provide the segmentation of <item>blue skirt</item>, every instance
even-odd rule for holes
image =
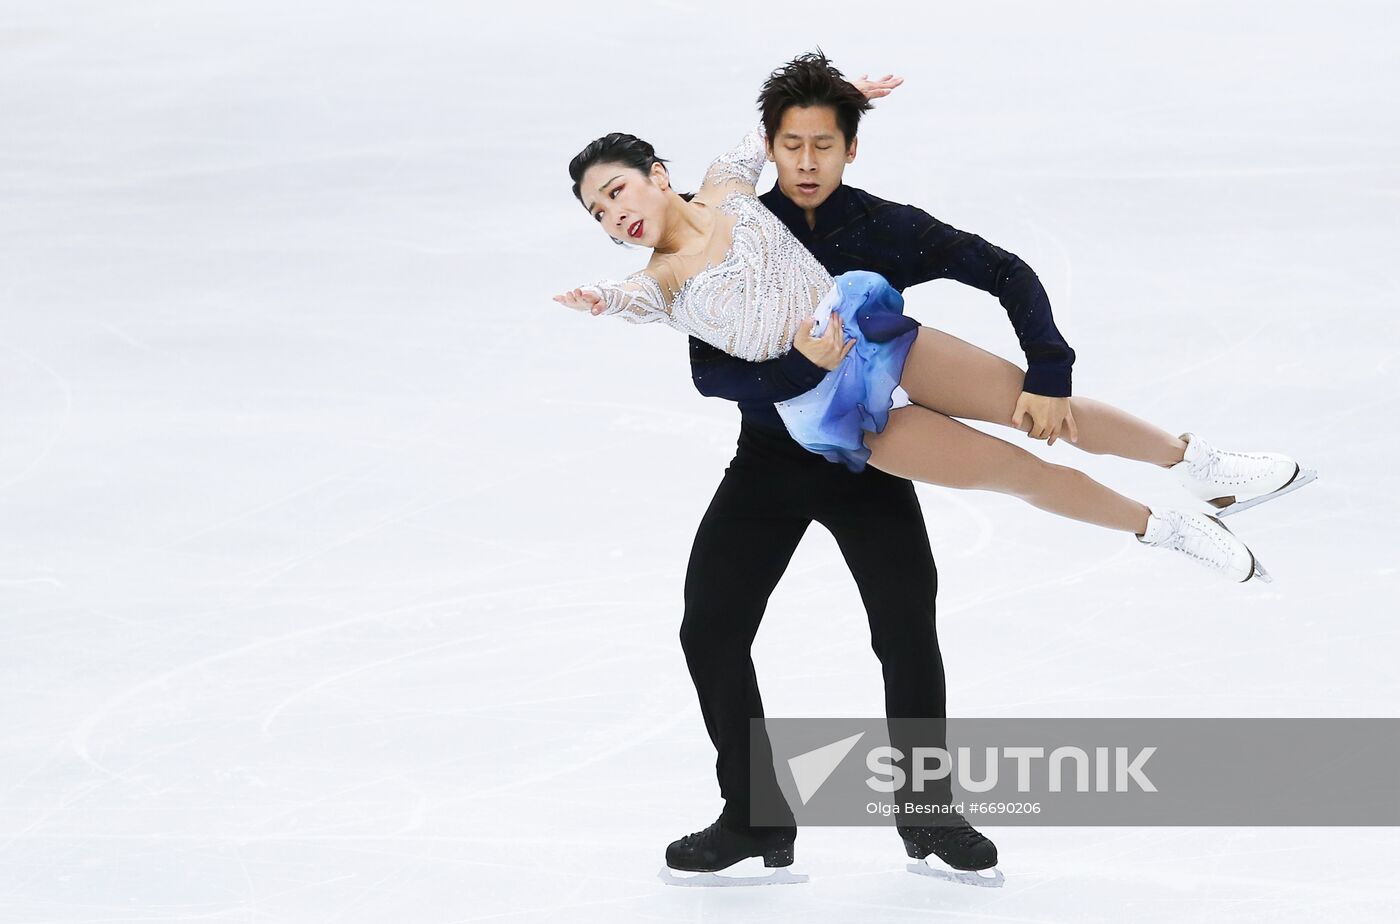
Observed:
[[[828,372],[818,385],[793,399],[775,405],[790,435],[804,448],[846,466],[851,472],[862,472],[871,454],[864,444],[865,432],[883,432],[891,410],[910,404],[908,395],[899,385],[906,359],[920,326],[916,320],[903,316],[903,297],[879,274],[862,271],[842,273],[816,310],[815,337],[824,333],[832,312],[840,316],[845,336],[856,341],[838,368]]]

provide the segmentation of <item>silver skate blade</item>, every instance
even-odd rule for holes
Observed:
[[[954,870],[931,866],[925,861],[906,864],[907,871],[932,878],[966,885],[990,888],[1002,888],[1005,878],[1001,871],[994,867],[987,871]]]
[[[1238,501],[1216,511],[1212,515],[1219,517],[1224,517],[1247,510],[1266,502],[1288,494],[1316,480],[1319,474],[1313,469],[1300,469],[1298,473],[1290,483],[1275,491],[1242,501]]]
[[[1254,561],[1254,569],[1251,578],[1256,578],[1265,583],[1272,583],[1272,577],[1264,568],[1257,558]]]
[[[809,881],[809,876],[805,874],[795,874],[786,868],[774,869],[770,874],[759,876],[727,876],[712,872],[703,872],[690,875],[679,875],[668,867],[663,867],[657,876],[667,885],[686,887],[736,887],[804,883]]]

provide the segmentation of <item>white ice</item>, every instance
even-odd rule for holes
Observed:
[[[941,574],[939,621],[953,714],[968,716],[1385,716],[1397,713],[1396,396],[1400,229],[1400,27],[1388,3],[511,3],[5,2],[0,14],[0,921],[17,922],[916,921],[1382,921],[1400,916],[1400,834],[1388,828],[998,828],[1005,888],[972,889],[913,875],[888,829],[805,828],[796,845],[803,886],[714,890],[665,888],[656,878],[664,845],[719,813],[712,757],[677,638],[689,541],[734,448],[736,408],[693,392],[682,335],[568,312],[551,294],[638,266],[639,255],[609,246],[569,195],[565,163],[590,138],[618,129],[654,140],[684,186],[751,124],[758,83],[781,61],[820,44],[848,74],[898,72],[908,83],[867,117],[849,182],[989,237],[1034,266],[1078,355],[1075,389],[1231,447],[1286,450],[1323,472],[1318,484],[1233,520],[1277,581],[1234,587],[1112,534],[987,494],[920,488]],[[770,715],[880,715],[883,691],[856,589],[829,534],[813,526],[773,600],[754,651]],[[910,290],[910,314],[1016,360],[1016,340],[993,298],[950,282]],[[1150,503],[1181,497],[1163,472],[1020,440]]]

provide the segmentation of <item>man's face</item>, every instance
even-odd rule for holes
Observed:
[[[835,107],[820,105],[809,107],[789,107],[783,114],[775,137],[769,139],[769,154],[777,167],[779,188],[793,203],[806,210],[815,210],[841,183],[845,165],[853,161],[856,155],[857,139],[851,139],[848,145],[837,123]]]

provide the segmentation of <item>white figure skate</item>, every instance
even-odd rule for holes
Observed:
[[[1179,437],[1188,443],[1183,461],[1172,467],[1182,485],[1195,496],[1217,508],[1215,516],[1222,517],[1237,513],[1296,490],[1318,478],[1315,470],[1303,469],[1289,457],[1274,453],[1247,453],[1220,450],[1194,434],[1186,433]]]
[[[1146,533],[1138,537],[1138,541],[1150,546],[1178,551],[1215,572],[1236,582],[1244,582],[1256,577],[1270,583],[1271,578],[1247,546],[1216,518],[1202,513],[1166,510],[1159,513],[1151,510]]]

